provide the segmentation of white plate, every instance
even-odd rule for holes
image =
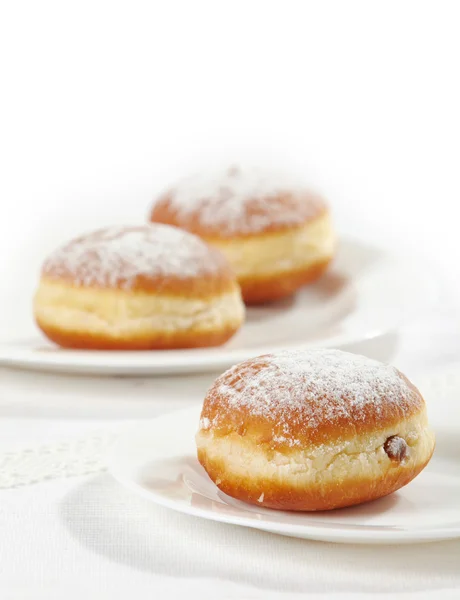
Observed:
[[[211,481],[196,459],[194,437],[198,422],[200,406],[168,415],[137,425],[121,437],[113,449],[109,468],[116,479],[133,491],[156,503],[184,513],[222,522],[245,526],[283,535],[330,542],[386,544],[434,541],[460,537],[460,452],[455,431],[437,429],[437,446],[434,457],[426,469],[409,485],[388,497],[355,507],[320,513],[290,513],[261,508],[235,500],[221,492]]]
[[[412,263],[403,262],[400,257],[394,258],[373,247],[354,241],[346,241],[341,244],[335,264],[319,282],[306,288],[289,301],[248,310],[247,321],[241,331],[225,346],[218,348],[171,351],[125,352],[62,350],[39,337],[23,340],[9,340],[0,342],[0,364],[50,371],[99,374],[142,375],[200,372],[222,370],[240,361],[265,352],[288,347],[336,347],[359,342],[381,335],[395,328],[402,322],[413,316],[414,312],[433,297],[434,287]]]

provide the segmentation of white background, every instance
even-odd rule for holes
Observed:
[[[135,1],[3,1],[0,18],[1,95],[0,128],[0,275],[3,309],[0,315],[0,328],[18,327],[30,322],[30,300],[42,259],[56,244],[86,229],[114,223],[143,221],[151,199],[177,176],[225,159],[282,164],[303,172],[310,182],[323,191],[333,205],[340,231],[384,235],[388,245],[398,241],[434,260],[456,280],[460,151],[459,8],[457,1],[273,1],[265,0],[139,2]]]

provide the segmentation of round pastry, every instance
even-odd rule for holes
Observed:
[[[428,464],[434,449],[434,437],[428,426],[424,399],[411,382],[395,368],[364,357],[336,350],[289,351],[261,356],[236,365],[217,379],[205,398],[197,438],[198,459],[217,486],[229,496],[254,504],[275,509],[302,511],[328,510],[369,501],[389,494],[410,482]]]
[[[236,272],[245,303],[254,304],[276,300],[292,294],[300,287],[315,280],[323,273],[333,257],[335,246],[335,239],[328,208],[320,197],[282,175],[261,172],[254,170],[242,171],[235,167],[209,177],[192,177],[183,181],[163,195],[154,205],[150,214],[150,220],[177,226],[198,235],[224,253]]]
[[[34,303],[35,321],[49,339],[64,347],[96,349],[135,350],[188,348],[220,345],[233,336],[243,322],[244,308],[236,278],[224,257],[197,237],[179,229],[165,225],[152,224],[135,227],[107,228],[75,239],[53,253],[45,262]]]

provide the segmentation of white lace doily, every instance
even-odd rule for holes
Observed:
[[[105,470],[107,453],[116,436],[113,432],[96,432],[79,439],[15,451],[7,452],[0,455],[0,489],[12,488],[37,483],[46,480],[64,478],[89,474]]]

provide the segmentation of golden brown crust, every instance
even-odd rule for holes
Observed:
[[[34,314],[37,324],[50,339],[64,347],[96,349],[140,350],[145,349],[169,349],[203,347],[222,344],[236,332],[244,321],[244,308],[238,288],[235,283],[231,292],[204,298],[120,289],[99,289],[69,285],[62,281],[42,278],[34,298]]]
[[[62,347],[72,349],[133,351],[156,350],[167,350],[201,348],[219,346],[225,343],[235,334],[239,327],[235,326],[228,327],[223,330],[198,332],[159,331],[155,333],[148,332],[142,336],[135,336],[118,337],[98,335],[83,331],[71,331],[51,326],[37,318],[36,323],[48,339]]]
[[[54,252],[45,262],[42,269],[42,279],[65,283],[70,286],[100,289],[128,289],[132,291],[158,293],[199,298],[205,298],[228,292],[235,288],[236,280],[234,272],[220,251],[209,246],[201,239],[177,228],[151,224],[141,226],[110,228],[97,231],[76,238]]]
[[[408,468],[400,464],[394,466],[378,478],[373,478],[372,474],[367,478],[351,478],[345,481],[326,486],[320,481],[315,485],[311,485],[300,490],[293,486],[266,480],[262,477],[258,480],[235,476],[230,473],[223,460],[210,459],[204,450],[198,449],[198,459],[210,477],[222,491],[230,496],[255,505],[274,509],[290,511],[319,511],[336,509],[350,506],[374,500],[388,495],[405,486],[417,476],[429,462],[432,453],[422,462]]]
[[[306,268],[289,272],[285,271],[282,275],[278,274],[271,277],[251,277],[241,278],[239,281],[244,302],[248,305],[256,305],[279,300],[290,296],[303,286],[307,284],[312,283],[321,277],[327,269],[333,257],[330,257]]]
[[[220,376],[209,390],[203,404],[202,417],[213,423],[213,433],[217,436],[225,436],[234,432],[252,436],[258,445],[265,444],[278,448],[288,448],[293,439],[302,447],[350,439],[356,435],[357,424],[361,433],[394,426],[403,418],[409,418],[419,413],[425,406],[424,399],[416,387],[397,369],[348,353],[331,350],[318,351],[296,351],[257,357],[240,363]],[[339,370],[341,360],[350,362],[349,370],[353,372],[338,391],[332,368],[330,390],[326,375],[327,361],[335,360]],[[305,374],[290,369],[291,361],[307,361],[311,357],[317,361],[310,366],[306,363]],[[365,383],[361,381],[365,368],[369,368],[369,381]],[[359,394],[372,394],[373,396],[359,401]],[[375,377],[375,390],[372,389],[372,377]],[[317,379],[324,375],[323,386]],[[281,402],[280,390],[287,401]]]
[[[236,285],[235,275],[227,262],[223,259],[222,266],[215,274],[207,274],[198,276],[178,278],[170,275],[153,275],[149,276],[139,275],[129,284],[129,289],[135,292],[158,294],[188,298],[192,297],[200,300],[210,299],[215,296],[233,291]],[[104,282],[93,281],[83,286],[69,273],[62,270],[58,273],[56,270],[43,268],[42,273],[42,280],[65,283],[71,288],[77,289],[82,287],[98,290],[110,289],[127,290],[126,279],[119,278],[109,286]]]
[[[248,304],[258,304],[275,301],[293,294],[302,286],[313,282],[322,275],[332,260],[335,252],[336,242],[328,210],[324,210],[319,216],[310,218],[307,224],[298,225],[278,231],[266,231],[252,235],[231,237],[225,236],[219,237],[203,236],[204,241],[222,252],[234,269],[241,287],[244,301]]]
[[[321,217],[328,209],[323,199],[309,191],[301,192],[286,192],[274,194],[266,198],[264,203],[259,197],[248,198],[243,207],[238,221],[229,229],[218,222],[203,219],[203,210],[214,203],[219,210],[219,198],[204,198],[202,202],[197,201],[196,205],[185,212],[177,209],[173,200],[173,192],[168,192],[157,200],[151,210],[149,216],[151,222],[161,223],[175,226],[186,230],[210,241],[214,238],[221,239],[244,239],[251,236],[287,231],[301,227]],[[298,218],[295,223],[288,224],[276,216],[289,211],[298,213]],[[259,227],[257,231],[248,231],[248,224],[260,217],[265,217],[264,225]],[[273,212],[273,218],[269,217]]]

